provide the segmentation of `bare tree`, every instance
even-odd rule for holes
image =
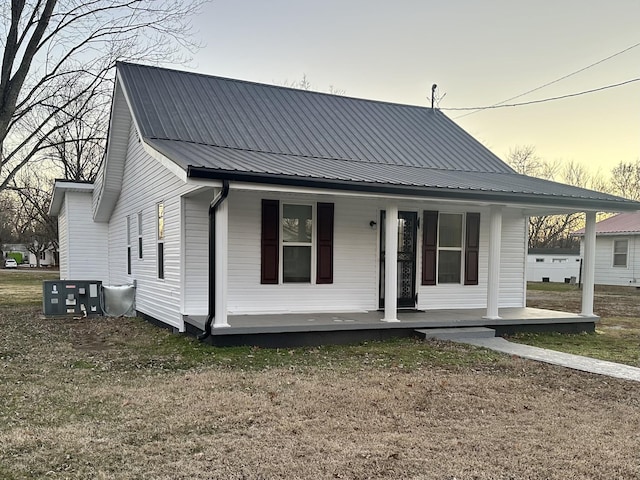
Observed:
[[[633,200],[640,200],[640,160],[636,160],[635,162],[621,162],[611,170],[611,176],[612,192],[618,195]]]
[[[76,181],[85,181],[92,182],[97,174],[103,158],[108,126],[110,104],[108,95],[95,95],[86,102],[82,96],[76,96],[72,93],[68,96],[78,98],[66,110],[56,112],[52,120],[52,124],[61,126],[57,130],[45,138],[43,144],[51,147],[43,152],[43,158],[50,160],[65,179]]]
[[[8,190],[15,192],[15,222],[14,226],[16,238],[27,246],[28,251],[36,256],[36,263],[39,268],[41,255],[48,250],[58,251],[58,228],[57,219],[48,215],[51,198],[50,192],[52,187],[50,179],[36,168],[26,168],[20,174],[20,178],[15,178]]]
[[[308,91],[319,91],[312,84],[309,80],[306,74],[303,74],[302,79],[295,81],[291,81],[285,80],[281,85],[285,87]],[[329,85],[328,93],[334,95],[345,95],[346,91],[338,88],[333,85]]]
[[[574,161],[567,162],[562,165],[557,162],[550,162],[542,159],[536,154],[535,147],[529,145],[512,148],[507,157],[507,162],[519,173],[549,180],[554,180],[578,187],[596,189],[604,192],[608,187],[606,180],[601,176],[590,175],[584,166]],[[541,248],[560,247],[565,248],[576,247],[580,244],[577,239],[569,234],[583,226],[583,217],[579,212],[560,215],[538,216],[529,218],[529,235],[528,244],[530,248]]]
[[[179,51],[196,47],[189,39],[190,27],[188,20],[199,8],[205,0],[50,0],[6,0],[0,4],[0,40],[2,47],[2,64],[0,68],[0,191],[7,188],[21,169],[43,153],[62,143],[66,143],[70,132],[64,130],[74,122],[77,114],[93,110],[95,96],[110,94],[115,60],[142,60],[152,63],[179,60]]]

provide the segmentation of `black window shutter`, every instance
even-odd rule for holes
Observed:
[[[479,248],[480,226],[480,213],[467,213],[466,218],[466,231],[465,254],[465,272],[464,285],[478,285],[479,269],[478,265],[479,261]]]
[[[333,284],[333,247],[334,225],[334,203],[317,203],[317,255],[316,284]]]
[[[261,284],[278,284],[279,280],[279,225],[280,221],[279,200],[270,200],[262,199],[262,205],[261,228]]]
[[[436,270],[437,248],[438,211],[423,211],[423,231],[422,254],[422,285],[436,285]]]

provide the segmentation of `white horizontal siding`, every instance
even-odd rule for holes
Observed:
[[[184,308],[183,313],[189,315],[208,315],[208,234],[209,228],[208,209],[213,196],[213,189],[199,195],[183,198],[183,205],[185,232],[183,236],[185,245],[184,252],[184,282],[185,286],[184,293]]]
[[[450,209],[452,207],[432,206],[433,210],[449,213],[464,213],[468,211],[480,212],[481,216],[480,233],[479,270],[479,278],[478,285],[444,284],[427,286],[419,285],[418,308],[423,310],[459,308],[485,308],[487,303],[488,254],[489,238],[489,209],[481,208]],[[503,211],[502,227],[499,307],[523,306],[525,301],[524,263],[525,259],[525,219],[518,211],[507,209]],[[420,284],[421,275],[417,275]],[[421,237],[419,241],[421,246]]]
[[[180,196],[192,189],[144,151],[134,127],[132,125],[130,133],[121,192],[109,222],[109,267],[111,284],[128,284],[137,281],[136,300],[137,310],[167,324],[182,330],[183,324],[181,310],[182,296],[181,279],[181,203]],[[157,256],[157,202],[164,202],[164,223],[165,227],[164,258],[165,279],[158,279]],[[127,244],[126,233],[126,219],[128,215],[131,220],[132,274],[127,276],[126,267]],[[138,258],[138,212],[142,213],[143,258]]]
[[[432,204],[430,209],[445,213],[464,213],[471,211],[480,213],[480,231],[479,270],[479,280],[478,285],[448,284],[430,285],[421,285],[421,272],[418,276],[419,291],[418,300],[418,308],[422,310],[460,308],[481,308],[486,307],[488,266],[487,262],[488,254],[489,228],[489,210],[485,208],[481,209],[468,208],[464,209]],[[419,245],[422,246],[422,231],[419,231]],[[420,260],[418,264],[420,269],[422,256],[418,255]]]
[[[518,210],[506,209],[503,211],[502,226],[500,278],[499,299],[499,307],[525,307],[526,297],[525,265],[527,252],[526,245],[526,218]]]
[[[376,256],[378,230],[370,227],[369,222],[378,218],[378,209],[375,203],[361,199],[338,198],[330,199],[320,197],[322,202],[334,202],[334,283],[329,285],[296,284],[262,285],[260,281],[260,250],[261,198],[277,199],[282,203],[314,203],[319,197],[307,196],[287,196],[240,192],[232,192],[229,197],[229,244],[228,311],[232,314],[257,313],[351,311],[360,310],[369,310],[377,308],[377,269]]]
[[[577,279],[580,272],[580,255],[552,254],[529,254],[527,257],[527,281],[541,282],[544,277],[549,278],[549,282],[564,282],[566,278],[574,277]],[[542,259],[542,261],[537,261],[537,259]]]
[[[66,199],[63,199],[63,203],[58,216],[58,239],[59,247],[58,245],[59,257],[59,271],[60,279],[68,279],[69,267],[69,256],[68,233],[67,210],[67,204]]]
[[[625,235],[618,236],[598,235],[596,240],[595,263],[595,283],[604,285],[637,286],[640,282],[640,237],[636,235],[624,236]],[[628,240],[628,246],[627,267],[613,267],[613,256],[614,240]],[[584,249],[584,240],[581,243],[581,255],[583,255]]]
[[[93,222],[91,192],[66,192],[63,211],[61,216],[63,225],[62,234],[60,238],[61,250],[61,264],[60,278],[68,280],[99,280],[105,282],[108,278],[107,241],[108,233],[108,224]]]

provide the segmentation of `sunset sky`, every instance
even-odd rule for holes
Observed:
[[[203,73],[266,83],[294,82],[306,75],[315,90],[328,91],[331,86],[344,91],[347,96],[426,106],[430,105],[431,85],[437,83],[441,109],[492,105],[544,85],[640,43],[640,2],[636,0],[575,0],[526,2],[509,0],[464,1],[398,0],[332,0],[316,1],[288,0],[214,0],[196,20],[197,37],[204,45],[188,67]],[[640,80],[627,85],[587,95],[535,105],[481,111],[463,117],[465,112],[445,111],[453,119],[503,159],[513,147],[533,144],[541,157],[555,161],[574,160],[607,174],[619,161],[630,162],[640,159]],[[580,92],[640,78],[640,45],[575,75],[508,103],[524,102]]]

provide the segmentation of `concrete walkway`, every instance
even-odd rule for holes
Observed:
[[[525,358],[578,370],[612,377],[640,382],[640,368],[566,353],[510,342],[501,337],[485,338],[453,337],[447,339],[458,342],[469,344]]]

